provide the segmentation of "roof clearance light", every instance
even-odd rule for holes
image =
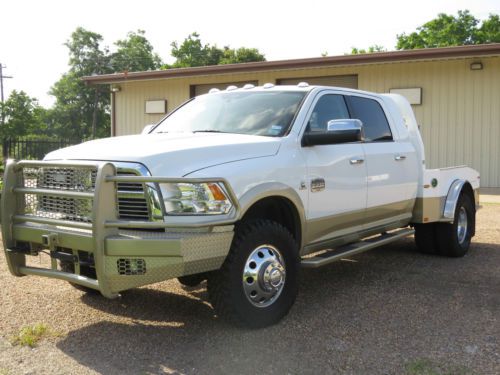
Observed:
[[[209,90],[210,95],[212,93],[220,92],[220,89],[216,88],[213,88]]]
[[[299,82],[297,86],[301,88],[309,87],[309,84],[306,82]]]
[[[226,90],[227,91],[233,91],[237,89],[238,89],[238,87],[234,85],[231,85],[227,87]]]
[[[245,84],[243,87],[243,89],[251,89],[255,87],[253,84]]]
[[[274,87],[275,85],[272,83],[267,83],[263,85],[264,90],[265,89],[269,89]]]

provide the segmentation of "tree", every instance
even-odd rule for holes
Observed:
[[[383,47],[384,46],[378,45],[371,45],[373,46],[369,46],[368,49],[359,49],[355,47],[352,47],[350,55],[351,54],[362,54],[380,52],[385,52],[388,50]]]
[[[82,81],[80,77],[108,73],[112,71],[110,66],[109,53],[107,47],[101,48],[101,44],[103,39],[101,35],[79,27],[71,34],[71,38],[65,44],[69,50],[69,60],[70,70],[57,81],[51,89],[50,94],[56,96],[56,102],[50,114],[50,127],[60,135],[65,136],[72,135],[72,137],[83,138],[102,136],[108,136],[110,127],[109,112],[109,88],[99,85],[88,87]]]
[[[407,34],[404,33],[397,35],[397,49],[404,49],[427,48],[490,43],[500,42],[500,20],[498,15],[490,14],[489,18],[481,23],[480,20],[476,19],[468,10],[463,11],[461,9],[456,16],[441,13],[434,19],[417,28],[417,31]]]
[[[153,47],[150,42],[146,39],[144,30],[137,30],[137,32],[129,32],[126,39],[120,40],[114,43],[118,47],[117,51],[110,56],[111,66],[114,72],[125,72],[155,70],[160,68],[162,65],[162,61],[158,54],[153,52]]]
[[[243,47],[236,49],[232,49],[226,46],[223,51],[223,55],[218,64],[232,64],[239,63],[252,62],[265,61],[264,55],[259,52],[258,49],[252,48],[247,48]]]
[[[0,138],[25,136],[34,131],[39,132],[43,132],[45,127],[43,122],[45,110],[40,106],[35,98],[30,97],[23,91],[19,91],[13,90],[9,97],[4,103],[0,103],[0,110],[4,123],[0,128]]]
[[[231,49],[228,45],[221,49],[214,45],[207,44],[203,45],[201,41],[199,33],[193,32],[180,44],[175,41],[171,43],[171,55],[177,59],[172,65],[166,65],[162,68],[177,68],[214,65],[260,61],[265,61],[265,57],[257,49],[251,48],[245,48]]]
[[[477,32],[477,39],[479,44],[494,43],[500,43],[500,15],[490,14],[488,19],[484,20],[481,26]]]
[[[102,45],[103,39],[101,35],[79,27],[72,33],[70,38],[65,44],[69,50],[69,61],[70,69],[52,86],[50,94],[56,96],[56,102],[53,108],[49,110],[46,119],[48,131],[52,134],[67,138],[92,138],[108,136],[110,127],[110,98],[109,87],[102,85],[86,86],[80,78],[87,76],[126,71],[141,71],[157,69],[161,66],[161,59],[154,51],[143,30],[128,33],[126,38],[115,42],[117,48],[114,53],[110,53],[109,48]]]

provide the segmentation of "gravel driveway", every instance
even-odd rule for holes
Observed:
[[[320,269],[303,271],[299,297],[289,315],[279,324],[271,328],[253,331],[234,328],[216,318],[207,300],[205,285],[190,290],[184,289],[174,280],[126,292],[121,299],[111,301],[75,290],[65,282],[34,277],[15,278],[8,273],[4,257],[0,255],[0,374],[156,374],[161,373],[212,374],[481,374],[500,374],[500,205],[489,204],[479,211],[477,233],[469,255],[459,260],[419,254],[410,238]],[[21,327],[39,322],[47,324],[52,334],[32,349],[11,344],[11,338]]]

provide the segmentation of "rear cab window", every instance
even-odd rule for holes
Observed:
[[[352,118],[361,120],[363,124],[365,138],[365,142],[393,141],[393,137],[387,118],[383,109],[379,103],[375,100],[368,98],[356,96],[347,96],[346,98],[348,102]]]

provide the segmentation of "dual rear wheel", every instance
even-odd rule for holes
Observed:
[[[471,239],[475,232],[475,209],[473,201],[469,195],[462,193],[458,199],[453,223],[439,223],[419,224],[415,225],[415,239],[417,247],[421,253],[435,254],[452,257],[461,257],[466,254],[470,246]]]

